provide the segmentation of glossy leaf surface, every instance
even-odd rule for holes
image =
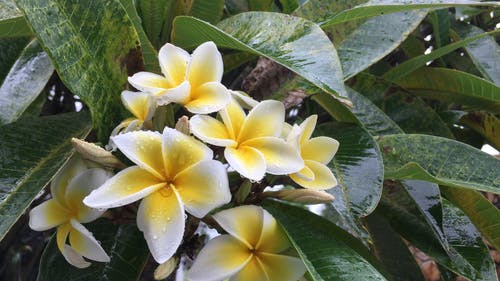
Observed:
[[[20,11],[12,0],[0,0],[0,38],[24,37],[33,35],[21,11]]]

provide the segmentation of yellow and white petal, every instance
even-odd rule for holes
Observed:
[[[264,177],[266,170],[266,161],[264,156],[261,152],[256,149],[252,147],[246,146],[239,146],[238,148],[226,147],[224,154],[225,158],[229,165],[241,175],[251,180],[255,181],[259,181]]]
[[[136,201],[166,186],[165,182],[158,179],[151,174],[140,167],[136,166],[132,166],[121,171],[97,189],[92,191],[88,196],[84,198],[83,203],[92,208],[111,208],[125,205]]]
[[[66,189],[65,200],[74,215],[76,213],[76,218],[79,222],[84,223],[90,222],[100,217],[105,210],[103,209],[97,210],[89,207],[83,204],[83,200],[91,191],[96,189],[102,185],[114,175],[110,172],[100,168],[94,168],[87,170],[73,178]]]
[[[316,137],[309,140],[304,143],[301,148],[301,154],[303,158],[309,160],[313,160],[324,164],[328,164],[331,161],[338,150],[339,146],[339,142],[332,138],[324,136],[319,136],[321,137]]]
[[[171,84],[169,80],[164,77],[160,75],[148,72],[139,72],[128,78],[129,83],[138,90],[142,92],[150,93],[156,95],[166,90],[175,86]]]
[[[190,118],[190,127],[191,133],[200,139],[210,144],[223,147],[236,145],[236,143],[230,136],[224,124],[216,119],[212,117],[205,115],[196,115]]]
[[[165,169],[162,157],[160,157],[162,149],[162,136],[159,132],[145,131],[136,131],[118,135],[112,138],[113,141],[123,154],[136,164],[146,170],[160,179],[165,179]]]
[[[233,98],[243,107],[247,109],[250,109],[254,107],[258,104],[258,101],[257,101],[244,92],[240,91],[236,91],[230,90],[229,91],[232,97]]]
[[[188,73],[187,78],[193,88],[196,88],[208,82],[220,82],[222,78],[223,72],[223,64],[222,57],[215,44],[211,42],[206,42],[197,47],[193,52],[190,63],[189,62],[187,73]]]
[[[210,211],[222,205],[230,202],[231,198],[231,194],[229,188],[227,173],[226,169],[221,162],[213,160],[204,160],[186,169],[177,175],[174,179],[173,184],[178,192],[184,205],[186,210],[195,217],[202,218]]]
[[[260,252],[275,253],[279,253],[289,248],[290,244],[286,234],[282,228],[278,223],[274,217],[265,210],[263,210],[263,221],[261,234],[258,242],[255,248]]]
[[[110,258],[109,257],[99,243],[94,237],[92,233],[86,229],[83,225],[76,221],[73,218],[70,222],[72,228],[69,235],[69,239],[71,247],[80,255],[92,260],[102,262],[109,262]]]
[[[174,255],[181,242],[183,237],[185,224],[184,215],[184,209],[179,197],[175,190],[171,188],[165,188],[151,194],[143,199],[140,204],[137,215],[137,226],[143,233],[153,258],[160,264],[165,262]]]
[[[226,107],[222,109],[219,113],[221,118],[225,125],[229,134],[230,138],[236,140],[246,118],[246,114],[240,104],[232,97]]]
[[[298,172],[304,167],[304,163],[298,151],[291,145],[287,143],[282,139],[277,137],[262,137],[249,140],[241,144],[242,145],[251,147],[259,151],[265,158],[267,167],[266,172],[277,175],[283,175]]]
[[[274,281],[273,279],[269,279],[265,271],[264,270],[262,265],[258,258],[254,256],[241,270],[229,279],[229,281],[249,281],[247,280],[256,281]]]
[[[263,225],[263,209],[257,206],[251,205],[245,205],[221,211],[212,216],[220,226],[231,235],[246,245],[250,249],[254,249],[260,239]]]
[[[311,189],[319,190],[323,190],[332,188],[338,184],[336,179],[331,170],[325,165],[321,163],[315,161],[309,160],[305,160],[305,164],[314,174],[314,180],[307,181],[300,177],[295,174],[290,175],[290,178],[295,182],[303,187]]]
[[[170,80],[172,85],[178,85],[183,82],[186,78],[187,67],[190,60],[190,55],[184,50],[169,43],[168,43],[161,47],[158,55],[160,67],[162,72],[168,80]]]
[[[300,137],[300,143],[301,145],[305,143],[311,137],[316,125],[317,121],[317,115],[312,115],[306,119],[300,124],[300,128],[302,129],[302,133]]]
[[[43,231],[57,226],[69,220],[70,219],[70,215],[67,209],[59,204],[57,200],[53,199],[49,199],[32,209],[29,214],[29,224],[30,228],[36,231]]]
[[[188,81],[185,81],[173,88],[172,88],[160,93],[160,94],[156,95],[156,101],[159,106],[164,105],[166,105],[173,102],[174,103],[184,104],[188,102],[190,98],[191,87]]]
[[[284,121],[285,113],[284,105],[280,102],[273,100],[266,100],[261,102],[250,111],[244,123],[238,136],[238,142],[242,143],[243,142],[250,139],[267,136],[273,136],[278,137],[281,133]]]
[[[64,250],[64,246],[66,243],[67,238],[72,228],[71,223],[70,225],[69,221],[66,223],[61,225],[57,228],[56,235],[56,239],[57,245],[59,249],[63,254]]]
[[[122,91],[121,95],[121,99],[123,104],[136,118],[142,121],[147,121],[151,119],[154,113],[155,107],[155,101],[153,96],[148,93],[140,92]]]
[[[293,174],[294,176],[298,177],[303,180],[306,181],[310,181],[314,180],[315,176],[314,173],[309,167],[305,166],[304,167],[304,168],[298,172]]]
[[[83,259],[83,257],[76,252],[73,248],[68,245],[65,244],[63,247],[62,253],[67,262],[76,267],[80,269],[86,268],[90,266],[92,264],[91,263]]]
[[[219,111],[227,105],[230,99],[230,96],[225,86],[218,82],[207,82],[198,87],[193,89],[191,93],[191,100],[185,104],[186,109],[191,112],[197,114],[207,114]]]
[[[300,142],[300,138],[302,133],[302,129],[298,125],[294,124],[294,125],[290,127],[290,131],[289,131],[287,136],[284,138],[287,142],[288,143],[292,145],[296,150],[300,151],[301,146]],[[283,127],[287,127],[286,125]]]
[[[292,131],[292,130],[294,126],[291,125],[285,122],[284,122],[280,136],[281,139],[287,140],[288,137]]]
[[[89,168],[81,157],[75,155],[58,171],[51,183],[50,188],[52,197],[56,200],[63,206],[65,206],[65,192],[70,180],[82,172]]]
[[[186,274],[187,279],[191,281],[216,281],[223,280],[233,275],[239,271],[252,259],[252,255],[247,247],[239,241],[229,235],[220,235],[209,241],[200,252],[193,264]]]
[[[193,165],[201,161],[208,160],[213,158],[213,151],[201,142],[193,138],[174,129],[166,127],[163,132],[162,152],[164,164],[166,172],[169,176],[169,179],[173,179],[176,174]]]
[[[258,257],[261,264],[268,276],[269,280],[276,281],[295,281],[302,277],[306,271],[306,268],[303,262],[298,258],[289,256],[272,254],[268,253],[259,253]]]

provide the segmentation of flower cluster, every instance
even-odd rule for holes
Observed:
[[[135,164],[120,171],[112,177],[104,169],[94,168],[78,173],[71,162],[57,175],[51,186],[53,198],[32,210],[29,224],[36,231],[58,226],[57,238],[59,249],[70,263],[79,267],[89,266],[82,256],[97,261],[105,261],[109,259],[92,235],[80,224],[96,219],[107,209],[126,205],[140,200],[137,212],[137,226],[143,233],[153,257],[159,263],[165,263],[176,253],[185,236],[186,212],[196,218],[203,218],[213,210],[229,203],[232,199],[228,174],[232,169],[253,183],[263,180],[267,174],[286,176],[303,188],[310,189],[311,194],[300,194],[301,198],[326,200],[319,192],[336,186],[337,182],[328,165],[340,145],[336,140],[323,136],[311,138],[317,122],[317,116],[312,115],[300,124],[290,125],[285,122],[285,108],[281,102],[273,100],[256,101],[244,93],[226,89],[221,83],[223,72],[222,57],[213,42],[205,42],[191,54],[168,43],[160,49],[159,59],[162,75],[142,71],[129,77],[129,83],[140,92],[122,91],[122,102],[134,117],[124,121],[115,128],[110,139],[111,147],[120,151]],[[296,280],[304,274],[305,268],[302,262],[287,250],[290,246],[286,235],[271,215],[258,206],[246,205],[217,212],[212,218],[228,234],[219,236],[209,242],[202,250],[188,273],[189,280],[220,280],[233,276],[230,280]],[[193,116],[183,125],[176,128],[165,127],[161,132],[153,131],[152,120],[157,107],[178,103]],[[65,244],[68,233],[71,246]],[[295,198],[287,193],[286,198]]]

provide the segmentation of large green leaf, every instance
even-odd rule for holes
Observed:
[[[221,18],[223,14],[224,4],[224,0],[214,0],[210,1],[202,0],[193,0],[189,14],[189,15],[200,19],[208,22],[212,24],[216,24]]]
[[[311,213],[306,210],[286,204],[268,200],[264,202],[264,208],[268,211],[280,222],[295,248],[304,262],[311,276],[313,281],[334,280],[386,280],[368,260],[372,259],[366,248],[355,238],[351,236],[346,232],[325,219]]]
[[[424,11],[409,11],[380,16],[371,19],[362,24],[339,45],[338,49],[338,53],[344,73],[344,79],[349,79],[378,61],[398,47],[406,38],[420,23],[425,17],[428,12]]]
[[[400,86],[420,96],[424,97],[452,102],[465,105],[471,108],[477,108],[499,112],[500,110],[500,87],[488,81],[473,75],[463,72],[451,69],[443,68],[438,68],[424,67],[396,81]]]
[[[142,24],[147,35],[154,48],[159,49],[162,44],[166,43],[170,35],[171,25],[172,21],[179,11],[177,5],[182,5],[187,1],[164,0],[136,0],[136,4],[139,15],[142,20]]]
[[[385,178],[392,179],[416,179],[429,181],[452,187],[466,188],[496,193],[500,193],[500,160],[466,144],[456,141],[444,138],[426,135],[416,135],[389,135],[381,137],[378,142],[384,158]]]
[[[21,11],[20,11],[12,0],[0,0],[0,38],[13,37],[21,37],[32,36],[32,33]]]
[[[100,1],[79,1],[45,0],[36,1],[24,0],[18,0],[16,5],[23,10],[29,23],[35,32],[40,42],[51,58],[64,84],[75,94],[79,96],[89,107],[91,111],[94,125],[100,141],[107,142],[107,137],[111,131],[125,115],[125,109],[121,106],[120,92],[126,88],[128,72],[136,72],[142,63],[139,47],[139,38],[125,10],[118,0]]]
[[[52,178],[62,164],[68,159],[72,152],[70,141],[71,137],[83,137],[90,131],[90,121],[86,113],[72,113],[39,118],[22,119],[13,123],[1,126],[0,143],[0,238],[1,240],[9,229],[24,212],[31,202]]]
[[[295,72],[323,90],[338,97],[345,97],[345,90],[342,80],[342,72],[335,48],[323,31],[314,23],[304,19],[283,14],[260,12],[249,12],[236,15],[219,23],[217,27],[191,17],[177,17],[174,22],[173,37],[174,42],[184,47],[193,47],[207,40],[212,40],[219,46],[248,52],[263,56],[275,61]]]
[[[102,246],[111,259],[109,263],[92,262],[91,267],[80,269],[72,266],[67,262],[58,249],[55,234],[48,244],[42,256],[37,281],[59,281],[76,280],[109,281],[135,281],[139,279],[149,255],[148,249],[143,237],[142,233],[138,230],[136,225],[128,224],[118,225],[102,219],[84,226],[86,226],[102,244]]]
[[[433,0],[414,0],[410,1],[406,0],[371,0],[366,3],[353,8],[328,17],[321,24],[322,26],[326,26],[343,22],[348,21],[385,14],[393,13],[410,10],[433,8],[443,8],[457,6],[499,6],[500,4],[495,2],[485,2],[465,0],[452,0],[448,1],[444,0],[437,1]]]
[[[478,133],[482,136],[494,147],[498,150],[500,150],[500,120],[493,114],[487,112],[483,112],[471,112],[464,116],[460,118],[460,123],[472,129]]]
[[[500,86],[500,48],[494,37],[487,36],[466,46],[465,49],[468,54],[477,68],[485,78]],[[454,29],[462,39],[487,34],[482,29],[470,24],[457,24]]]
[[[20,38],[4,38],[0,39],[0,50],[3,50],[0,53],[0,83],[2,83],[10,70],[26,46],[30,42],[29,38],[22,37]]]
[[[54,67],[47,55],[42,49],[36,40],[27,46],[21,55],[11,69],[4,81],[0,87],[0,125],[10,123],[16,120],[24,111],[37,97],[43,89],[54,71]]]
[[[450,188],[442,186],[441,189],[441,193],[456,206],[460,208],[463,211],[482,234],[497,250],[500,249],[500,210],[490,202],[482,195],[478,192],[465,189]]]

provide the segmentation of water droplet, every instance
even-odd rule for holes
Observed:
[[[171,221],[171,218],[169,217],[167,217],[167,221]]]
[[[152,238],[155,240],[158,239],[158,236],[154,235]]]

